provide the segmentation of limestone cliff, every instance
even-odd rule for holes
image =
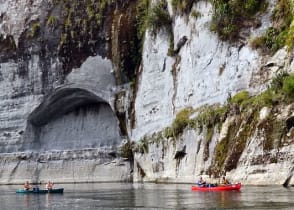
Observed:
[[[173,19],[171,33],[161,30],[154,36],[151,30],[146,33],[142,58],[142,69],[140,73],[135,105],[135,114],[136,124],[131,136],[135,139],[140,139],[135,157],[135,180],[174,182],[194,182],[201,175],[205,175],[213,180],[225,174],[233,181],[239,181],[249,184],[281,184],[285,179],[292,166],[293,158],[293,129],[292,125],[293,111],[293,100],[278,98],[279,92],[283,86],[279,85],[272,96],[273,79],[276,82],[281,74],[294,72],[293,52],[291,48],[281,46],[279,51],[270,51],[274,46],[269,44],[265,51],[255,49],[252,44],[255,37],[263,37],[276,23],[272,13],[278,12],[277,5],[285,10],[280,1],[267,1],[266,11],[258,13],[254,16],[254,21],[259,22],[257,26],[248,19],[238,23],[240,31],[233,35],[233,29],[228,35],[223,29],[217,29],[219,33],[212,32],[211,28],[219,8],[208,1],[183,1],[193,2],[188,11],[183,14],[178,8],[185,7],[175,0],[168,3],[169,13]],[[233,97],[238,92],[246,94],[246,100],[240,101]],[[293,7],[289,13],[293,28]],[[222,3],[227,7],[234,8],[230,3]],[[293,34],[289,34],[289,39],[293,44]],[[173,56],[169,54],[170,47],[174,52]],[[265,97],[268,93],[269,98]]]
[[[95,0],[68,1],[58,0],[0,0],[0,171],[1,183],[20,183],[27,179],[37,183],[49,179],[60,182],[131,181],[134,175],[134,180],[184,182],[191,182],[201,174],[217,177],[225,173],[233,180],[254,184],[282,183],[293,161],[293,102],[287,94],[277,90],[283,88],[283,80],[294,72],[293,51],[293,4],[292,0],[278,1],[253,1],[247,4],[238,1],[166,0]],[[281,74],[280,82],[268,101],[267,89],[273,85],[272,80]],[[241,99],[234,96],[241,93]],[[240,6],[245,10],[241,15]]]
[[[131,180],[131,170],[129,161],[121,157],[119,147],[124,139],[125,132],[119,122],[119,118],[124,118],[124,111],[115,108],[120,106],[115,100],[122,100],[127,93],[128,85],[124,86],[122,82],[129,76],[123,70],[126,65],[133,66],[132,62],[124,64],[120,58],[111,60],[116,54],[116,47],[120,49],[119,53],[126,51],[121,57],[127,58],[132,50],[128,50],[130,46],[119,46],[125,41],[132,38],[132,21],[129,17],[132,8],[128,2],[123,1],[113,2],[99,1],[95,2],[85,1],[70,2],[49,0],[23,1],[1,1],[0,40],[0,59],[1,115],[0,119],[1,135],[0,139],[1,145],[1,183],[21,183],[25,180],[36,182],[45,181],[50,178],[56,182],[127,181]],[[121,23],[116,20],[118,16],[125,18],[131,27],[122,29]]]

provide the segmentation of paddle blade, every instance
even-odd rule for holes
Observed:
[[[283,187],[288,188],[290,180],[291,180],[292,176],[291,174],[289,177],[288,175],[288,177],[283,184]]]
[[[289,184],[290,181],[293,175],[294,171],[294,167],[293,167],[289,175],[283,184],[283,187],[288,188]]]

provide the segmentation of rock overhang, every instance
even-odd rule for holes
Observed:
[[[108,59],[104,59],[100,56],[96,56],[94,57],[90,57],[84,62],[80,68],[75,69],[66,77],[65,82],[62,86],[56,88],[50,95],[44,96],[43,102],[37,107],[34,110],[28,117],[28,121],[33,125],[38,127],[46,125],[48,122],[74,110],[74,109],[92,104],[99,104],[103,103],[109,105],[114,112],[113,102],[115,97],[115,79],[112,73],[112,64]]]
[[[109,95],[106,93],[97,91],[95,92],[86,88],[81,87],[77,87],[69,85],[70,86],[64,86],[57,89],[49,96],[45,98],[43,102],[29,115],[28,120],[31,123],[35,126],[42,126],[46,124],[50,121],[72,111],[77,108],[92,104],[98,104],[102,103],[109,104],[106,98]]]

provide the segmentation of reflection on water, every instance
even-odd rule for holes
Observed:
[[[236,191],[220,192],[197,192],[191,191],[191,186],[184,184],[177,185],[173,184],[148,184],[150,183],[138,184],[110,183],[102,183],[98,184],[82,184],[55,186],[65,188],[64,194],[16,194],[14,190],[21,186],[0,186],[0,210],[7,210],[32,209],[56,209],[60,210],[85,209],[293,209],[294,203],[294,189],[287,190],[279,186],[256,187],[250,186],[243,187],[240,192]]]

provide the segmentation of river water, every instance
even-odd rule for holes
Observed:
[[[287,190],[280,186],[246,186],[242,187],[241,191],[221,192],[197,192],[191,191],[191,185],[185,184],[165,184],[137,183],[133,184],[119,183],[99,183],[95,184],[59,184],[54,186],[57,188],[64,187],[64,194],[44,194],[40,195],[32,194],[16,194],[14,191],[22,186],[0,186],[0,210],[13,210],[28,209],[37,210],[41,209],[44,210],[49,209],[68,210],[107,209],[185,209],[255,209],[294,209],[294,188]]]

